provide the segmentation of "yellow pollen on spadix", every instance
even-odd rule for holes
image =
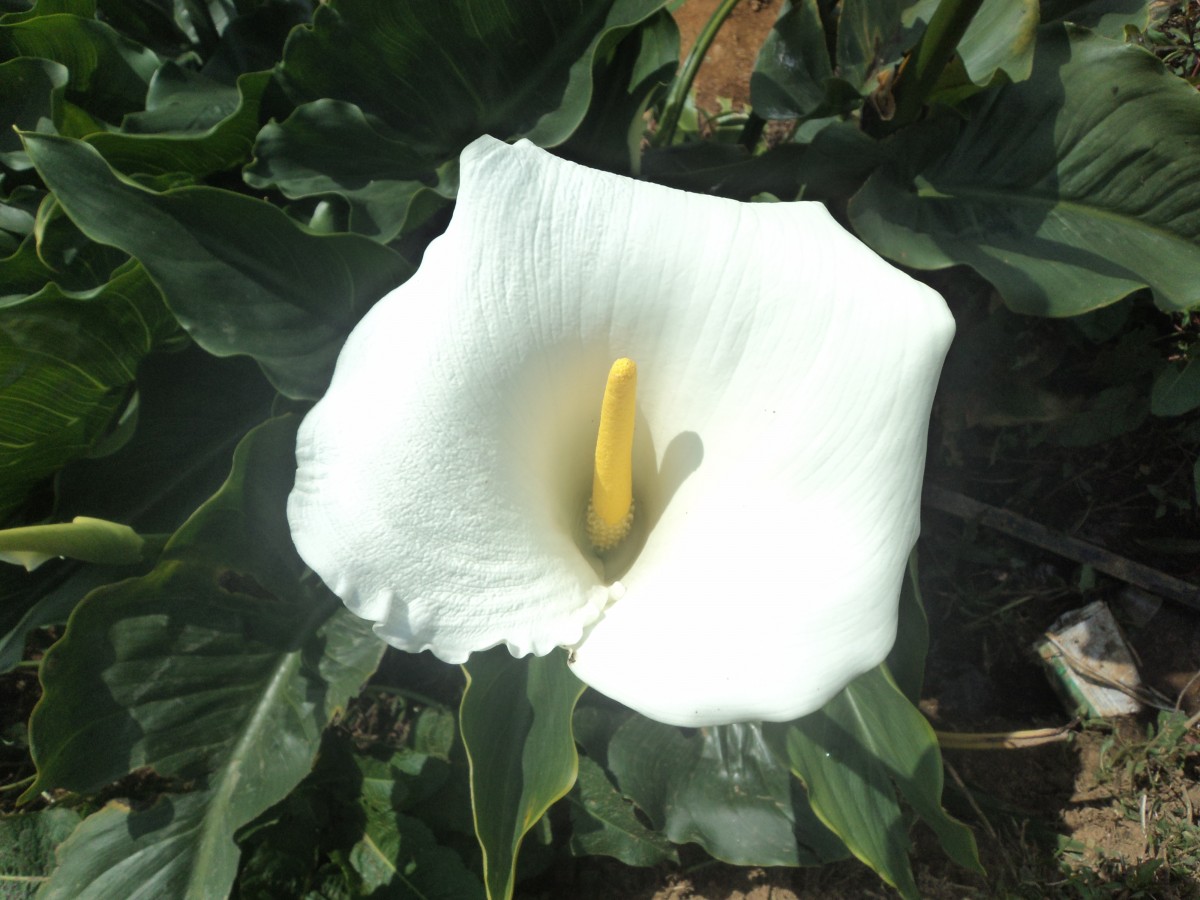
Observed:
[[[636,404],[637,368],[633,359],[621,358],[612,363],[603,396],[595,454],[592,496],[587,509],[587,531],[589,539],[595,548],[602,551],[612,549],[629,534],[633,516],[632,477],[632,452]]]

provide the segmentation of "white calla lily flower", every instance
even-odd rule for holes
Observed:
[[[900,583],[916,536],[929,411],[954,322],[939,294],[888,265],[837,224],[817,202],[745,204],[695,195],[576,166],[524,142],[510,146],[485,136],[463,151],[459,200],[447,232],[431,244],[416,275],[377,304],[350,335],[329,389],[301,426],[289,516],[299,554],[388,644],[455,663],[503,642],[515,656],[570,647],[573,670],[593,688],[660,722],[696,726],[755,720],[790,720],[818,709],[854,678],[884,660],[895,638]],[[601,406],[611,399],[632,427],[632,531],[612,550],[597,552],[587,534],[589,501],[602,478],[594,466]],[[613,360],[635,362],[636,400],[605,384]]]

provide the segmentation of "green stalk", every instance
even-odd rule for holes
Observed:
[[[896,104],[895,113],[886,128],[892,130],[914,121],[946,66],[953,56],[960,40],[984,0],[941,0],[920,41],[907,60],[898,77],[893,92]]]
[[[721,26],[740,0],[724,0],[705,24],[672,85],[664,102],[664,110],[652,142],[656,146],[663,147],[670,146],[694,79]]]

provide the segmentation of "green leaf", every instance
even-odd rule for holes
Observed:
[[[0,130],[0,163],[15,171],[27,169],[32,166],[14,129],[37,130],[53,120],[55,100],[61,97],[68,80],[68,70],[63,66],[50,60],[21,57],[0,64],[0,122],[7,126]]]
[[[1173,416],[1184,415],[1200,406],[1200,361],[1190,359],[1182,368],[1171,366],[1166,367],[1155,380],[1151,394],[1151,413],[1160,416]]]
[[[569,791],[578,773],[578,758],[571,730],[571,714],[585,687],[569,670],[564,652],[558,650],[544,657],[514,658],[502,647],[474,655],[463,667],[468,679],[460,710],[460,732],[468,755],[476,833],[483,851],[485,882],[490,900],[509,900],[514,888],[517,856],[523,839],[554,802]]]
[[[838,75],[861,94],[868,94],[877,87],[877,75],[894,65],[919,35],[920,31],[905,26],[901,19],[905,4],[904,0],[844,0],[838,22],[836,45]]]
[[[895,793],[897,787],[907,802],[936,833],[944,849],[959,865],[981,872],[973,836],[968,828],[947,815],[940,805],[943,781],[941,760],[935,733],[921,714],[901,693],[882,666],[854,680],[841,694],[817,712],[777,729],[793,772],[804,783],[815,814],[842,839],[854,855],[867,864],[906,898],[918,897],[907,855],[908,845],[906,822]]]
[[[1168,4],[1157,3],[1152,0],[1041,0],[1041,18],[1044,23],[1067,22],[1093,29],[1099,34],[1117,40],[1124,40],[1126,26],[1132,26],[1143,32],[1164,18],[1169,8]]]
[[[928,624],[919,584],[917,554],[915,550],[910,557],[900,594],[898,628],[895,644],[886,661],[889,670],[897,684],[912,704],[917,704],[920,698],[929,643]]]
[[[606,855],[632,866],[651,866],[668,861],[678,863],[678,855],[672,843],[662,834],[649,829],[638,820],[633,805],[623,797],[598,763],[588,757],[580,757],[578,780],[570,794],[572,823],[570,847],[575,856]]]
[[[399,138],[429,160],[431,167],[451,157],[483,132],[505,137],[526,136],[542,146],[555,146],[571,136],[592,101],[592,69],[626,34],[662,7],[665,0],[564,0],[549,4],[532,4],[518,0],[448,4],[432,0],[390,5],[364,0],[341,0],[317,6],[311,27],[297,29],[288,40],[281,69],[283,83],[297,104],[325,97],[349,102],[391,127]]]
[[[740,865],[817,865],[843,857],[846,849],[812,814],[802,798],[794,798],[788,771],[764,740],[761,725],[754,723],[705,728],[688,737],[680,729],[634,715],[619,728],[608,747],[608,763],[622,792],[642,809],[655,827],[675,843],[696,842],[717,859]]]
[[[1039,21],[1038,0],[984,0],[957,46],[957,52],[967,78],[976,85],[988,85],[998,73],[1003,72],[1012,82],[1028,78],[1032,67],[1036,34]],[[917,25],[922,31],[934,13],[941,0],[919,0],[904,11],[904,22],[910,26]]]
[[[137,426],[131,439],[116,452],[100,457],[82,459],[68,465],[58,474],[56,516],[92,515],[126,522],[142,533],[171,533],[226,481],[236,445],[248,431],[268,418],[276,395],[255,364],[245,358],[217,359],[192,346],[183,352],[155,354],[144,360],[138,369]]]
[[[45,655],[42,668],[44,694],[30,721],[30,744],[39,775],[26,798],[53,787],[88,793],[140,766],[203,786],[200,791],[164,800],[143,814],[109,808],[86,821],[67,848],[48,889],[50,897],[129,897],[148,884],[168,886],[154,896],[223,898],[228,892],[239,862],[234,832],[287,794],[310,770],[324,726],[376,667],[385,646],[324,587],[310,579],[292,547],[284,509],[293,476],[291,458],[297,419],[287,417],[270,421],[249,434],[238,447],[229,481],[172,537],[157,567],[148,575],[94,591],[75,609],[63,638]]]
[[[833,67],[827,47],[826,36],[817,0],[790,0],[784,6],[774,26],[759,52],[750,83],[753,108],[758,115],[768,119],[796,119],[818,114],[825,104],[827,96],[827,81],[833,77]]]
[[[58,849],[60,864],[38,896],[44,900],[121,900],[138,895],[189,900],[224,900],[235,871],[228,867],[228,854],[221,853],[209,832],[212,827],[211,810],[216,800],[208,791],[161,797],[147,809],[134,810],[116,800],[86,819]],[[194,872],[196,866],[208,867],[206,871]],[[201,847],[197,860],[189,859]]]
[[[0,26],[0,58],[35,57],[60,63],[69,73],[65,98],[107,121],[116,123],[124,114],[142,108],[149,80],[161,62],[154,53],[121,36],[107,25],[94,19],[56,13]]]
[[[128,175],[139,174],[154,176],[182,173],[195,180],[220,172],[239,167],[249,161],[258,123],[259,105],[264,91],[271,78],[271,72],[259,72],[245,75],[238,79],[238,103],[231,113],[202,131],[186,134],[143,134],[100,132],[87,136],[87,143],[96,148],[113,169]]]
[[[66,557],[88,562],[110,565],[129,565],[141,561],[145,540],[128,526],[95,518],[77,517],[69,523],[29,526],[0,530],[0,561],[21,565],[31,571],[53,557]]]
[[[665,11],[660,11],[638,28],[625,36],[606,58],[598,57],[594,75],[595,93],[585,117],[567,141],[560,146],[558,154],[588,166],[624,174],[637,173],[646,131],[645,112],[662,98],[679,64],[680,52],[679,30],[672,16]]]
[[[368,121],[358,106],[334,100],[321,100],[299,106],[281,125],[273,122],[260,129],[254,147],[254,161],[243,174],[247,183],[256,189],[276,188],[290,199],[329,195],[341,196],[349,205],[349,229],[386,243],[425,220],[433,212],[448,205],[457,187],[455,177],[448,177],[444,186],[428,170],[428,163],[402,142],[389,137]],[[344,152],[347,145],[355,147],[353,155]]]
[[[8,900],[31,900],[45,881],[55,864],[54,849],[68,837],[82,819],[76,811],[60,807],[30,813],[0,817],[0,894]]]
[[[21,504],[29,490],[68,462],[81,457],[97,444],[128,397],[140,359],[175,338],[176,326],[142,267],[128,264],[110,283],[88,292],[68,292],[51,285],[29,298],[0,304],[0,370],[11,373],[0,391],[0,465],[6,474],[0,493],[0,517],[8,516]]]
[[[161,193],[145,190],[109,167],[95,150],[82,142],[26,133],[26,146],[38,170],[76,224],[91,240],[119,247],[139,259],[162,289],[169,307],[196,342],[216,356],[245,354],[254,358],[281,392],[296,398],[314,398],[323,394],[342,341],[371,303],[407,278],[412,269],[397,253],[364,237],[343,234],[320,236],[307,232],[274,206],[240,195],[207,187],[182,188]]]
[[[454,850],[439,845],[432,832],[422,821],[401,811],[413,802],[413,786],[425,767],[431,765],[444,779],[445,767],[437,765],[440,761],[406,749],[385,760],[359,756],[363,776],[360,804],[365,820],[361,837],[348,855],[349,863],[361,877],[363,889],[400,900],[472,900],[486,896],[483,886]]]
[[[1200,301],[1200,284],[1192,275],[1200,266],[1200,171],[1193,164],[1195,135],[1200,126],[1200,95],[1140,48],[1118,44],[1073,27],[1051,26],[1040,30],[1033,72],[1027,81],[982,92],[964,103],[961,116],[946,116],[913,127],[896,146],[896,163],[876,172],[849,204],[853,227],[876,251],[906,265],[925,269],[967,264],[991,280],[1012,310],[1065,317],[1107,305],[1148,284],[1161,307],[1180,310]]]

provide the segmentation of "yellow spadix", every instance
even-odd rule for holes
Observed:
[[[636,404],[637,372],[636,362],[627,358],[620,358],[612,364],[604,391],[595,453],[592,497],[587,508],[587,530],[589,539],[598,550],[608,550],[620,543],[630,531],[633,515],[632,478],[632,452]]]

